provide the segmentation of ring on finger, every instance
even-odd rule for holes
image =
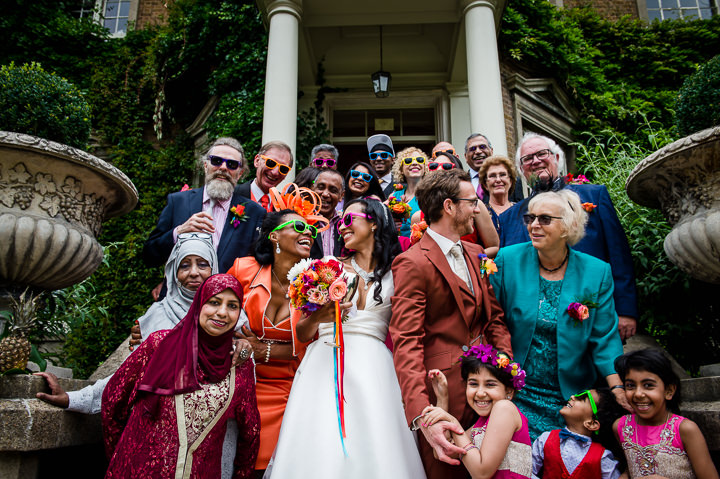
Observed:
[[[239,357],[244,360],[248,359],[250,356],[250,350],[245,348],[244,349],[243,348],[239,354]]]

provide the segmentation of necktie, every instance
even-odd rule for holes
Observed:
[[[559,432],[560,440],[564,439],[571,438],[577,441],[582,442],[588,442],[591,440],[587,437],[582,435],[576,434],[566,429],[561,429]]]
[[[269,196],[266,194],[260,198],[260,202],[262,206],[266,211],[270,212],[269,206],[270,202]]]
[[[484,194],[482,186],[478,177],[478,185],[476,191],[478,197],[481,201],[483,198]]]
[[[220,236],[222,235],[223,225],[218,220],[222,214],[222,206],[219,201],[215,201],[211,200],[212,205],[212,212],[213,222],[215,227],[215,231],[213,233],[213,246],[215,246],[215,250],[217,250],[217,247],[220,242]]]
[[[459,278],[464,281],[470,290],[472,291],[472,287],[470,281],[467,271],[465,261],[463,256],[461,247],[459,244],[455,244],[450,250],[451,255],[453,256],[454,264],[454,271]]]

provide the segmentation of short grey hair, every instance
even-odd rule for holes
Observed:
[[[532,212],[535,206],[541,204],[550,203],[558,205],[562,208],[561,220],[563,224],[566,235],[568,245],[572,246],[578,243],[585,235],[585,226],[588,220],[588,216],[581,203],[578,194],[568,189],[561,189],[563,190],[546,192],[538,194],[531,199],[528,205],[528,212]]]
[[[204,163],[208,161],[208,157],[213,148],[220,146],[227,146],[232,148],[236,150],[240,153],[241,163],[240,172],[240,178],[243,179],[249,170],[249,166],[245,156],[244,150],[240,142],[234,138],[230,137],[220,137],[215,140],[210,147],[205,155],[203,159]]]
[[[554,155],[558,155],[558,163],[557,167],[558,173],[564,170],[566,161],[564,152],[554,140],[544,135],[532,132],[526,132],[519,143],[516,152],[515,163],[518,170],[524,177],[524,171],[521,159],[521,150],[524,143],[532,139],[540,139],[547,143],[548,147]]]
[[[323,151],[330,151],[333,156],[335,160],[338,160],[339,155],[338,151],[336,147],[330,144],[318,144],[312,148],[310,160],[315,158],[318,152]]]
[[[466,139],[465,144],[464,150],[466,154],[468,151],[468,145],[471,140],[478,137],[482,137],[487,142],[489,147],[492,148],[492,145],[489,139],[486,135],[479,133],[473,133]]]

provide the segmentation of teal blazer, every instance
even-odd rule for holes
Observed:
[[[622,344],[618,331],[618,319],[613,298],[614,287],[610,264],[586,254],[570,249],[567,268],[562,285],[558,307],[557,341],[558,375],[562,396],[566,397],[592,387],[598,378],[614,374],[614,359],[623,354]],[[504,310],[506,322],[510,332],[514,359],[524,367],[534,333],[538,314],[540,273],[536,249],[528,242],[501,248],[495,260],[498,270],[490,279],[497,298]],[[590,317],[581,323],[568,315],[567,308],[571,302],[581,302],[587,298],[597,303],[599,307],[590,309]]]

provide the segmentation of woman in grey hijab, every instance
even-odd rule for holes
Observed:
[[[153,332],[163,329],[172,329],[187,313],[196,291],[206,278],[218,272],[217,256],[212,244],[211,235],[204,233],[187,233],[179,235],[176,243],[165,266],[165,276],[168,286],[167,296],[162,300],[152,304],[145,314],[138,320],[143,337],[147,337]],[[111,376],[99,380],[94,384],[77,391],[65,392],[59,385],[56,377],[49,373],[35,373],[46,378],[52,394],[38,393],[37,398],[54,405],[73,411],[88,414],[100,413],[102,393]]]

